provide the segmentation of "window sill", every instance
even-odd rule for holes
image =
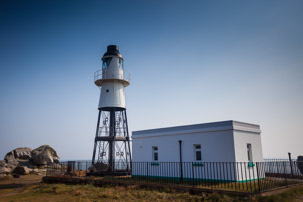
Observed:
[[[151,165],[152,166],[159,166],[160,164],[156,162],[152,162]]]

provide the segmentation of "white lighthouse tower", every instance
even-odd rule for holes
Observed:
[[[102,70],[97,71],[94,76],[95,84],[101,89],[98,109],[99,111],[92,161],[96,172],[105,173],[113,173],[130,172],[131,168],[130,167],[131,157],[127,118],[126,113],[125,92],[124,88],[130,84],[130,76],[124,71],[123,58],[119,51],[118,45],[110,45],[107,47],[107,51],[102,58],[103,63],[102,66]]]

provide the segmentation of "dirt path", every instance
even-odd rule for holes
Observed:
[[[299,197],[294,200],[294,202],[302,202],[303,200],[303,195]]]
[[[296,185],[286,188],[277,189],[275,190],[262,193],[261,196],[270,196],[280,194],[286,191],[291,190],[295,188],[298,188],[303,186],[302,184],[297,184],[299,185]]]
[[[31,186],[39,184],[42,180],[42,177],[44,176],[34,175],[26,175],[24,176],[20,176],[20,178],[16,178],[10,177],[9,179],[1,180],[0,183],[0,197],[9,196],[15,195],[20,193],[26,190],[27,187],[31,187]]]

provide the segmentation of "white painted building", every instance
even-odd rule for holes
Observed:
[[[134,165],[132,175],[145,175],[146,173],[151,176],[180,177],[182,168],[177,168],[175,172],[169,171],[161,172],[161,169],[169,169],[160,166],[168,166],[161,162],[183,162],[184,170],[191,169],[186,173],[182,173],[184,178],[189,178],[196,173],[205,179],[213,178],[217,180],[224,180],[239,181],[256,179],[256,167],[254,162],[263,162],[261,139],[260,135],[261,131],[259,125],[252,124],[234,121],[219,122],[181,126],[165,128],[138,131],[132,132],[132,148],[133,162],[151,162],[150,165],[142,163],[145,168],[138,169]],[[229,173],[228,179],[218,174],[221,171]],[[222,168],[223,163],[206,163],[209,162],[232,162],[226,164],[226,168]],[[206,169],[214,172],[210,174]],[[247,162],[242,164],[234,162]],[[192,168],[186,168],[187,165]],[[259,173],[259,177],[261,172],[259,168]],[[245,178],[243,172],[246,172]]]

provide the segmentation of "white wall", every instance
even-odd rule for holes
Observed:
[[[248,124],[232,121],[226,122],[218,122],[212,127],[206,124],[188,126],[184,126],[168,128],[134,132],[132,136],[132,152],[134,165],[132,175],[144,175],[164,177],[180,177],[180,167],[179,140],[182,140],[182,161],[187,163],[183,163],[183,178],[189,178],[193,177],[203,179],[209,179],[229,181],[243,181],[257,179],[257,171],[256,165],[248,166],[247,147],[247,143],[252,144],[252,153],[254,161],[263,162],[262,147],[261,145],[260,130],[258,125]],[[200,144],[202,149],[202,160],[203,166],[196,166],[191,162],[195,162],[194,144]],[[152,146],[158,146],[158,165],[154,165],[146,162],[152,162]],[[264,177],[264,172],[261,168],[258,170],[260,177]],[[176,162],[175,164],[167,162]],[[246,162],[244,163],[236,163],[238,162]]]
[[[261,163],[257,163],[259,162],[263,162],[263,157],[260,133],[256,132],[252,132],[236,130],[234,132],[234,139],[235,151],[236,161],[239,162],[248,162],[247,145],[247,144],[251,144],[252,151],[253,165],[254,166],[249,167],[245,164],[240,164],[242,165],[237,167],[238,172],[240,172],[245,173],[241,176],[243,177],[238,177],[238,180],[252,179],[256,179],[258,174],[260,178],[265,178],[264,165]],[[258,170],[257,168],[258,165]]]
[[[152,146],[158,146],[158,154],[160,162],[180,162],[179,151],[179,140],[182,140],[182,156],[183,162],[190,162],[195,161],[194,156],[194,144],[201,144],[202,150],[202,161],[207,162],[207,161],[218,162],[231,162],[235,161],[233,141],[233,135],[231,130],[229,131],[214,132],[202,133],[186,134],[178,135],[169,135],[141,137],[132,136],[133,154],[133,161],[152,161]]]
[[[182,140],[182,161],[187,163],[183,163],[183,178],[191,178],[194,171],[194,178],[223,180],[223,177],[217,174],[225,172],[229,174],[225,176],[226,180],[236,181],[235,169],[233,164],[224,164],[224,168],[219,166],[219,164],[211,163],[204,163],[204,166],[193,166],[191,162],[195,162],[194,148],[193,144],[201,144],[202,152],[202,162],[235,162],[233,139],[232,129],[228,131],[213,132],[175,135],[171,135],[152,137],[144,137],[138,138],[133,136],[133,166],[132,175],[143,175],[167,177],[173,177],[180,178],[180,167],[179,144],[179,140]],[[158,146],[158,162],[160,162],[158,166],[154,166],[150,163],[146,163],[152,161],[152,146]],[[176,162],[174,163],[166,163],[168,162]]]
[[[261,138],[260,134],[256,133],[241,131],[234,131],[234,141],[235,149],[236,161],[239,162],[247,162],[248,160],[247,148],[247,144],[251,144],[252,148],[252,157],[254,162],[263,162],[263,155],[261,142]]]

